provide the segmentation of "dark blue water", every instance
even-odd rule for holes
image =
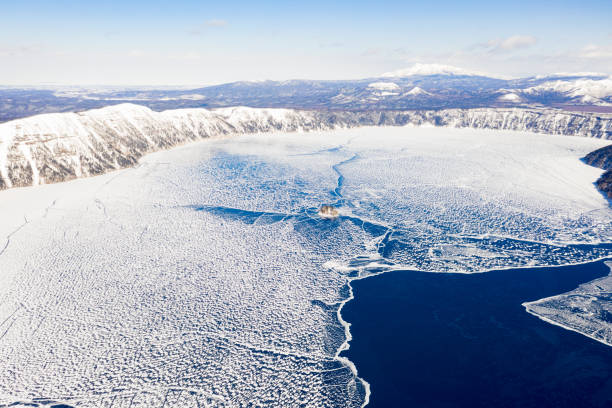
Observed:
[[[471,275],[437,274],[408,271],[397,271],[353,282],[355,299],[346,304],[342,312],[344,319],[350,323],[353,336],[350,349],[342,354],[355,362],[360,376],[372,384],[371,407],[598,407],[612,407],[612,348],[581,335],[547,323],[527,313],[520,304],[575,289],[579,284],[607,275],[610,270],[601,262],[575,266],[510,270]]]

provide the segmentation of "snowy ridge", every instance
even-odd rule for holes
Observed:
[[[612,139],[612,115],[598,115],[582,113],[572,113],[549,109],[455,109],[435,111],[384,111],[350,112],[304,111],[288,109],[259,109],[243,107],[224,108],[215,110],[199,109],[185,109],[156,112],[146,107],[130,104],[121,104],[109,107],[77,113],[45,114],[0,124],[0,189],[57,182],[98,174],[135,165],[142,156],[148,153],[202,139],[240,134],[281,131],[286,132],[321,130],[372,125],[398,126],[409,125],[429,125],[511,130]]]
[[[144,154],[192,141],[231,134],[267,131],[293,131],[314,126],[310,118],[293,111],[280,109],[271,110],[243,108],[231,108],[212,111],[201,109],[174,110],[158,113],[140,105],[123,104],[81,113],[47,114],[0,124],[0,188],[56,182],[83,176],[101,174],[108,171],[134,165]]]
[[[604,100],[612,96],[612,78],[608,77],[603,79],[587,79],[583,78],[575,80],[564,80],[548,81],[536,86],[524,89],[523,92],[527,94],[537,94],[543,92],[547,92],[564,94],[571,98],[575,98],[580,103],[596,105],[610,105]]]
[[[427,76],[430,75],[453,75],[476,76],[496,77],[493,75],[482,72],[470,70],[453,66],[441,64],[429,64],[417,63],[410,67],[390,72],[384,73],[380,77],[407,77],[419,75]]]

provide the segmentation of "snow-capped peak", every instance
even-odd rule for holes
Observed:
[[[430,95],[430,93],[417,86],[416,86],[406,93],[408,95],[416,96],[421,95]]]
[[[381,77],[408,77],[418,75],[459,75],[476,76],[497,77],[495,76],[481,72],[468,70],[461,68],[448,65],[438,64],[427,64],[417,63],[411,67],[381,74]]]

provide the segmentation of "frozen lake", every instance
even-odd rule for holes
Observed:
[[[358,376],[359,368],[340,354],[349,333],[337,310],[351,297],[350,280],[387,270],[472,273],[499,269],[583,263],[612,256],[612,209],[593,184],[602,171],[582,163],[579,158],[608,142],[594,139],[510,132],[408,127],[404,128],[368,128],[304,134],[260,134],[198,143],[147,156],[137,168],[65,183],[0,192],[0,266],[0,404],[59,403],[80,407],[117,406],[361,406],[369,396],[369,385]],[[316,212],[323,203],[336,206],[341,216],[324,220]],[[560,323],[580,332],[582,323],[562,310]],[[604,321],[595,319],[588,328],[602,324],[599,341],[611,341]],[[555,322],[555,307],[547,305],[547,319]]]

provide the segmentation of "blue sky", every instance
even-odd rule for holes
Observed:
[[[238,80],[303,78],[328,79],[369,77],[410,66],[415,63],[438,63],[509,76],[575,71],[612,72],[612,0],[495,2],[489,1],[381,1],[239,2],[171,1],[80,1],[0,0],[0,84],[35,84],[200,85]]]

